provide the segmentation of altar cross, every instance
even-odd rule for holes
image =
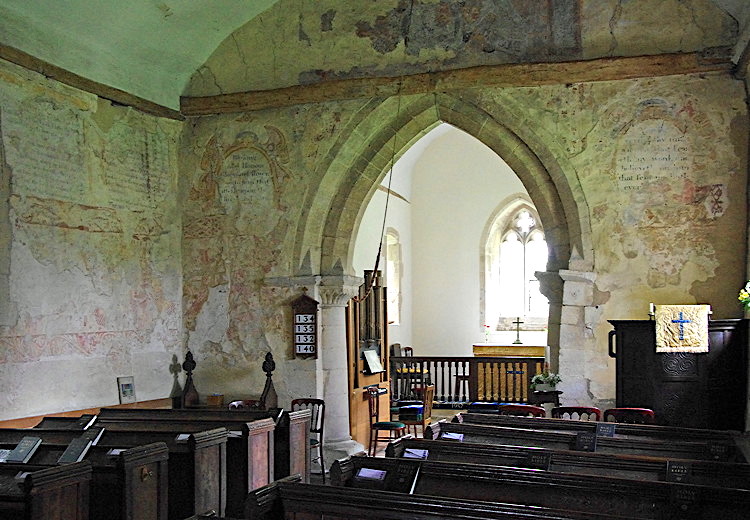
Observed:
[[[682,310],[679,314],[679,319],[672,319],[671,322],[674,323],[678,323],[679,325],[679,338],[680,340],[684,340],[684,324],[693,322],[689,319],[685,319],[683,315],[683,314]]]
[[[524,322],[520,320],[520,317],[517,317],[516,321],[512,322],[516,325],[517,333],[517,337],[513,344],[522,344],[521,340],[520,339],[520,325],[524,323]]]

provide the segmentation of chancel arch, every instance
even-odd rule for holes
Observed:
[[[447,94],[393,97],[375,106],[369,105],[370,112],[340,141],[318,173],[321,179],[317,191],[308,198],[309,211],[304,215],[295,249],[301,266],[306,255],[320,255],[307,264],[320,266],[320,274],[332,284],[353,275],[352,258],[356,232],[367,204],[394,159],[401,155],[424,134],[440,123],[448,123],[477,138],[505,160],[522,181],[541,220],[549,247],[547,270],[541,277],[541,290],[550,302],[548,339],[553,366],[557,366],[560,349],[566,345],[560,341],[561,331],[580,350],[584,333],[582,325],[563,324],[564,286],[568,281],[587,286],[582,290],[573,291],[575,299],[566,314],[583,314],[584,307],[590,303],[584,295],[591,294],[593,258],[588,208],[574,169],[561,158],[565,155],[549,148],[549,140],[539,136],[528,119],[518,116],[522,111],[514,112],[512,100],[502,99],[503,103],[483,106]]]

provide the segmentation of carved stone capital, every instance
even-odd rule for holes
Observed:
[[[363,283],[363,279],[359,277],[347,275],[327,275],[321,277],[319,289],[319,293],[321,297],[321,304],[325,306],[345,306],[350,299],[358,294],[359,286]]]
[[[567,282],[569,281],[576,282],[580,282],[592,284],[595,282],[596,277],[596,273],[589,271],[560,270],[559,274],[563,281]]]
[[[550,303],[561,303],[563,295],[563,280],[558,272],[542,271],[535,271],[535,276],[540,283],[539,288],[540,292],[547,298]]]
[[[563,296],[562,305],[584,307],[594,305],[594,294],[596,273],[588,271],[582,271],[560,270],[559,273],[564,283]]]

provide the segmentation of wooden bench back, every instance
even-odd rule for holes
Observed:
[[[84,460],[90,464],[92,469],[88,508],[92,519],[109,518],[116,520],[126,520],[138,518],[140,520],[167,520],[168,516],[167,471],[168,449],[165,443],[159,442],[126,449],[115,456],[110,453],[111,447],[91,446],[86,453]],[[57,468],[57,461],[68,446],[64,443],[47,443],[43,441],[29,461],[34,467]],[[18,443],[0,441],[0,449],[10,449]],[[34,434],[33,430],[24,430],[28,434]],[[81,432],[76,433],[80,438]]]
[[[325,486],[295,482],[292,477],[275,482],[248,495],[244,517],[259,520],[413,520],[524,520],[615,520],[631,517],[593,513],[582,514],[574,511],[449,498],[407,495],[402,493],[342,487]]]
[[[430,439],[440,439],[447,433],[463,435],[464,442],[496,444],[509,444],[523,446],[531,446],[562,450],[575,449],[584,432],[557,431],[514,427],[460,423],[452,423],[442,420],[426,428],[424,437]],[[604,453],[642,455],[679,459],[712,460],[734,462],[745,462],[744,456],[731,445],[713,443],[705,441],[687,442],[634,437],[596,437],[596,451]],[[534,421],[541,420],[534,417]]]
[[[750,506],[750,491],[666,482],[647,482],[620,478],[550,472],[476,464],[423,460],[355,456],[334,462],[330,479],[334,486],[377,488],[409,494],[520,504],[616,516],[623,513],[634,518],[648,519],[681,518],[741,518]],[[385,476],[381,481],[360,478],[363,469],[385,471]]]
[[[77,463],[52,467],[37,466],[29,464],[18,464],[4,463],[0,464],[0,518],[11,520],[45,520],[61,518],[72,520],[89,520],[89,497],[92,474],[91,464],[85,460]],[[18,478],[18,473],[27,473],[23,478]]]
[[[422,439],[405,437],[389,443],[385,456],[397,458],[416,454],[416,450],[427,450],[428,460],[487,464],[511,467],[545,469],[565,473],[608,476],[615,475],[625,478],[648,481],[665,481],[676,480],[688,483],[750,490],[750,465],[742,463],[672,460],[667,458],[597,453],[504,445],[496,445]]]

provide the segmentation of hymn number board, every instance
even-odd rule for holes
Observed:
[[[294,350],[295,356],[302,357],[317,357],[318,331],[318,319],[317,312],[318,302],[306,295],[303,295],[292,302],[293,314],[293,334]]]

